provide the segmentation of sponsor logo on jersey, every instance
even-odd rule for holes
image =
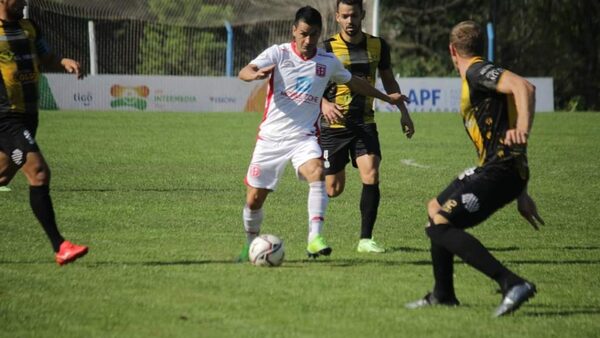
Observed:
[[[321,96],[316,96],[309,94],[312,87],[313,79],[312,77],[298,77],[294,89],[282,91],[281,94],[298,103],[305,102],[316,104],[320,104]]]

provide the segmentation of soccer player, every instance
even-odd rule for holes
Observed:
[[[64,69],[82,78],[81,68],[78,62],[67,58],[59,59],[49,49],[39,29],[31,20],[23,19],[23,10],[26,0],[0,0],[0,81],[0,186],[6,186],[21,168],[30,185],[30,204],[34,214],[41,224],[51,242],[55,255],[56,262],[60,265],[69,263],[86,254],[89,249],[85,246],[75,245],[63,238],[56,225],[54,211],[49,192],[50,170],[35,139],[38,122],[38,85],[40,67],[52,70]]]
[[[479,158],[479,167],[467,170],[456,179],[436,198],[431,200],[428,205],[429,221],[425,230],[431,242],[431,252],[435,282],[433,291],[420,300],[406,305],[411,309],[433,305],[459,306],[453,286],[453,263],[454,255],[497,282],[503,295],[501,303],[493,315],[500,316],[513,312],[536,293],[535,285],[511,271],[502,264],[475,238],[464,230],[482,222],[499,209],[516,199],[520,214],[537,230],[537,222],[544,224],[537,211],[537,207],[527,192],[529,174],[526,151],[528,137],[533,123],[535,100],[535,87],[525,79],[482,58],[484,46],[484,36],[481,27],[473,21],[465,21],[458,24],[451,30],[449,47],[451,58],[462,79],[461,112],[468,135],[475,145]]]
[[[381,159],[381,153],[377,128],[374,117],[373,99],[357,93],[345,84],[334,84],[326,95],[335,105],[323,101],[323,113],[324,117],[321,121],[321,142],[324,153],[326,190],[330,197],[337,197],[344,191],[346,178],[345,167],[351,159],[353,166],[358,169],[362,183],[362,191],[360,199],[361,231],[357,251],[364,253],[382,253],[386,250],[374,240],[372,235],[377,216],[380,198],[379,179],[379,170]],[[400,93],[400,88],[394,77],[390,60],[390,50],[388,44],[381,38],[372,36],[362,31],[362,21],[365,16],[362,0],[336,0],[336,19],[340,28],[340,32],[324,42],[325,49],[335,54],[349,71],[355,76],[363,78],[374,85],[378,69],[384,87],[387,93]],[[407,137],[412,137],[414,130],[413,123],[403,102],[398,104],[401,114],[400,123]]]
[[[322,28],[322,19],[320,13],[309,5],[298,9],[292,29],[293,42],[273,46],[265,50],[240,71],[239,78],[245,81],[261,80],[269,77],[269,83],[264,117],[260,125],[256,144],[245,180],[247,187],[246,204],[243,210],[243,222],[247,237],[247,242],[239,258],[240,261],[247,260],[249,243],[258,235],[263,218],[263,205],[269,193],[275,189],[288,161],[292,164],[299,179],[307,180],[309,186],[308,201],[308,222],[309,230],[307,252],[309,256],[329,255],[332,250],[321,234],[328,197],[326,193],[323,172],[322,150],[317,139],[321,100],[329,81],[346,84],[354,90],[364,95],[373,96],[395,105],[406,97],[397,93],[386,95],[377,90],[365,80],[355,77],[345,69],[335,56],[317,47]]]

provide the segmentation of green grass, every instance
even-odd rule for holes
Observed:
[[[329,259],[306,260],[306,184],[296,180],[290,167],[276,192],[268,197],[263,232],[280,235],[286,242],[286,260],[282,267],[269,269],[231,263],[245,241],[240,217],[245,195],[243,180],[254,143],[260,115],[244,113],[206,114],[83,112],[42,112],[38,140],[53,170],[52,194],[60,228],[68,239],[91,246],[88,256],[74,264],[59,268],[54,262],[49,243],[29,209],[27,184],[21,174],[11,183],[12,193],[0,192],[0,337],[114,337],[495,337],[591,337],[600,335],[600,227],[597,223],[600,200],[600,113],[557,113],[537,115],[530,147],[531,180],[529,188],[547,225],[536,233],[517,213],[513,203],[472,232],[513,270],[536,283],[540,293],[513,316],[493,320],[490,315],[500,300],[494,283],[464,264],[457,264],[455,282],[458,296],[464,306],[453,309],[434,308],[409,311],[403,305],[424,295],[433,286],[427,239],[422,228],[426,221],[424,204],[446,186],[454,176],[475,163],[475,152],[455,114],[414,114],[417,133],[411,141],[400,135],[397,114],[379,114],[378,119],[384,157],[381,175],[382,200],[375,235],[390,251],[380,256],[355,253],[359,230],[358,202],[360,187],[356,170],[349,170],[346,193],[330,202],[324,234],[335,250]],[[411,159],[427,168],[403,165],[402,159]]]

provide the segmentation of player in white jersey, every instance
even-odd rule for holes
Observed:
[[[322,21],[320,13],[309,5],[297,11],[292,30],[293,42],[273,46],[267,49],[240,71],[239,78],[245,81],[261,80],[270,76],[263,120],[260,125],[257,141],[245,181],[247,186],[246,204],[243,210],[243,221],[248,240],[239,258],[240,261],[248,260],[248,245],[259,233],[263,217],[262,207],[269,192],[274,191],[287,163],[291,162],[299,179],[305,180],[309,183],[308,206],[308,220],[309,230],[307,252],[310,257],[330,254],[332,250],[321,235],[325,212],[328,202],[324,181],[322,151],[318,142],[318,125],[322,96],[330,80],[339,83],[345,83],[355,91],[367,96],[372,96],[393,104],[408,100],[405,96],[398,94],[385,95],[373,87],[365,80],[353,76],[343,66],[334,55],[316,47],[322,30]]]

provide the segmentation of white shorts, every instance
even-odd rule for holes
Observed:
[[[288,161],[292,161],[291,162],[299,179],[305,179],[297,172],[300,166],[310,160],[322,158],[322,150],[319,144],[316,136],[307,136],[302,138],[298,138],[281,141],[274,141],[259,139],[257,141],[246,177],[245,182],[250,187],[267,189],[274,191],[280,178],[283,174]]]

